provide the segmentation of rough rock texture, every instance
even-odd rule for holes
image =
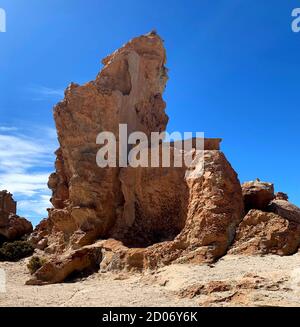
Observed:
[[[265,211],[270,202],[275,198],[274,191],[274,186],[273,184],[256,180],[257,181],[252,181],[242,184],[242,188],[246,212],[247,212],[252,209],[256,209]]]
[[[12,241],[18,239],[27,234],[31,233],[33,229],[32,224],[24,218],[20,217],[16,215],[16,203],[13,199],[12,195],[6,191],[1,191],[0,194],[0,242],[7,241]]]
[[[281,255],[289,255],[296,252],[300,243],[300,224],[293,221],[291,221],[273,213],[269,213],[257,210],[250,210],[239,226],[235,239],[235,241],[229,252],[231,254],[245,254],[249,255],[258,254],[265,254],[269,253]]]
[[[177,262],[189,262],[200,263],[213,261],[225,254],[234,237],[236,227],[242,219],[244,211],[242,192],[237,175],[220,150],[220,139],[204,139],[204,150],[196,155],[195,150],[179,152],[182,158],[194,152],[193,157],[197,163],[194,170],[190,167],[150,168],[117,167],[99,168],[96,163],[96,154],[100,147],[96,143],[96,135],[103,131],[110,131],[118,135],[120,123],[127,123],[129,132],[142,131],[148,135],[152,132],[160,132],[165,130],[168,119],[164,111],[165,107],[162,95],[167,79],[165,64],[166,57],[162,40],[154,32],[134,39],[103,60],[104,68],[94,81],[82,86],[71,84],[65,92],[65,99],[55,107],[54,114],[60,147],[56,154],[56,172],[49,177],[49,187],[53,190],[52,203],[54,208],[49,210],[49,217],[38,226],[31,238],[32,242],[51,255],[51,262],[37,271],[30,283],[52,283],[64,280],[72,271],[86,269],[86,261],[83,265],[75,258],[86,251],[96,258],[101,249],[100,269],[105,270],[123,269],[132,270],[139,270]],[[177,153],[178,142],[172,142],[171,153]],[[203,174],[196,174],[203,169]],[[123,141],[118,139],[117,144]]]
[[[243,206],[241,190],[236,174],[222,153],[218,151],[205,151],[204,160],[204,174],[200,177],[187,179],[187,184],[189,191],[187,214],[185,225],[182,231],[172,242],[156,244],[147,249],[147,256],[148,266],[153,268],[161,263],[166,264],[174,261],[179,262],[191,262],[196,263],[211,262],[225,254],[234,237],[236,227],[240,221],[243,214]]]

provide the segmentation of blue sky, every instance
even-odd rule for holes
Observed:
[[[170,78],[164,98],[167,102],[167,111],[170,117],[169,131],[194,131],[205,132],[206,137],[223,137],[223,150],[243,181],[259,178],[267,181],[274,182],[277,190],[287,192],[294,203],[300,205],[300,160],[299,147],[300,33],[292,33],[291,26],[293,8],[300,7],[300,0],[239,0],[153,1],[129,0],[125,1],[79,0],[0,0],[0,8],[5,9],[7,16],[7,33],[0,33],[0,188],[8,188],[18,201],[19,214],[29,217],[34,223],[47,216],[45,208],[49,206],[49,192],[46,185],[49,173],[53,171],[54,151],[57,146],[51,107],[62,98],[64,89],[70,82],[83,83],[93,79],[101,67],[100,60],[133,37],[156,29],[166,42]]]

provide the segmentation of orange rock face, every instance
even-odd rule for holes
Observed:
[[[140,271],[174,263],[192,263],[199,264],[213,262],[228,252],[234,254],[268,254],[290,255],[297,251],[300,243],[300,209],[288,202],[288,196],[283,193],[274,194],[274,185],[257,180],[240,185],[237,175],[220,149],[221,139],[203,139],[204,151],[195,152],[198,139],[191,139],[192,149],[179,151],[180,141],[170,142],[171,159],[176,154],[184,159],[191,154],[196,164],[193,170],[188,164],[177,168],[172,159],[170,167],[128,167],[117,160],[115,167],[99,168],[96,160],[99,147],[96,141],[98,133],[107,131],[119,136],[119,124],[127,124],[127,135],[134,131],[143,132],[149,137],[151,132],[165,131],[168,120],[162,95],[167,81],[166,55],[162,40],[155,32],[134,39],[103,60],[104,67],[95,80],[82,86],[71,84],[65,92],[65,99],[55,107],[54,114],[60,146],[56,153],[55,172],[50,176],[48,185],[52,192],[53,209],[49,209],[49,217],[41,222],[29,239],[36,248],[44,249],[48,259],[47,263],[34,274],[28,284],[42,284],[62,282],[74,272],[99,269],[104,272],[111,270],[131,270]],[[151,159],[154,148],[162,159],[163,144],[156,145],[150,144],[140,152],[140,156],[146,154],[147,160]],[[124,150],[123,140],[117,136],[116,145],[119,150],[116,157],[120,159],[122,152],[128,154],[128,148]],[[222,290],[228,289],[226,285],[212,285],[210,289]],[[191,290],[192,295],[204,291],[201,286]]]

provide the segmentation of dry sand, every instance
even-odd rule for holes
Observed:
[[[173,265],[162,268],[152,273],[148,272],[143,274],[115,273],[97,273],[81,280],[76,282],[42,286],[24,286],[25,281],[30,278],[26,266],[26,259],[16,263],[0,263],[0,269],[4,269],[6,273],[6,293],[0,293],[0,306],[96,306],[100,307],[119,306],[300,306],[300,254],[286,257],[282,257],[270,255],[266,256],[226,256],[213,265],[208,266],[182,265]],[[217,281],[221,281],[230,286],[230,290],[214,290],[210,293],[202,292],[189,296],[189,288],[200,285],[204,286]],[[185,294],[182,290],[187,290]],[[179,295],[184,293],[184,297]]]

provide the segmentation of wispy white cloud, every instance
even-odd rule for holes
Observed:
[[[37,173],[29,173],[25,171],[23,173],[17,172],[0,174],[1,181],[0,185],[0,189],[6,189],[13,193],[17,195],[30,196],[28,197],[38,194],[43,191],[44,191],[47,184],[49,173],[43,173],[45,174]]]
[[[1,126],[0,126],[0,132],[11,132],[16,131],[19,129],[15,127]]]
[[[40,217],[41,219],[45,218],[47,214],[47,213],[46,209],[50,207],[49,197],[50,196],[46,194],[42,194],[33,199],[25,199],[18,202],[18,207],[20,211],[22,211],[23,215],[30,219],[31,219],[36,222],[36,217]]]
[[[12,127],[9,129],[4,129],[0,127],[0,189],[6,189],[13,193],[18,202],[18,213],[23,216],[35,219],[37,221],[47,215],[46,208],[51,206],[49,200],[50,196],[50,192],[47,187],[48,176],[53,170],[54,152],[57,147],[56,131],[52,128],[46,127],[34,127],[27,129],[23,129]]]
[[[11,135],[4,135],[0,133],[0,177],[2,172],[9,175],[13,170],[13,173],[20,173],[25,171],[31,168],[40,167],[46,167],[51,164],[53,155],[51,151],[53,152],[54,140],[48,141],[49,135],[41,136],[37,139],[32,138],[21,134]]]

